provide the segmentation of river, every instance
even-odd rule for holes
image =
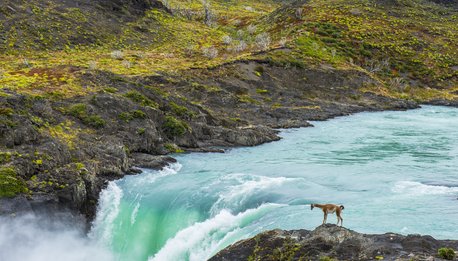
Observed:
[[[403,112],[391,112],[363,113],[322,122],[312,122],[316,127],[282,130],[281,141],[254,147],[233,148],[224,153],[196,153],[176,155],[178,162],[160,171],[146,170],[141,174],[113,182],[102,192],[96,219],[88,236],[76,246],[89,251],[85,260],[124,260],[172,261],[177,260],[205,260],[232,243],[270,229],[312,229],[321,224],[323,216],[319,209],[310,210],[310,203],[334,203],[344,205],[343,226],[359,232],[372,233],[428,234],[441,239],[458,239],[458,109],[442,107],[425,106],[420,109]],[[336,223],[335,215],[330,215],[327,222]],[[11,231],[0,224],[0,233]]]

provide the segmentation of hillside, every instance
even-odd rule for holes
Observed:
[[[419,103],[458,105],[458,34],[456,1],[426,1],[324,0],[285,2],[273,1],[215,1],[209,2],[172,0],[163,2],[142,0],[86,1],[64,1],[50,0],[16,1],[8,0],[0,2],[0,194],[2,202],[14,202],[0,205],[0,213],[7,213],[29,208],[26,202],[69,208],[93,217],[100,191],[106,182],[139,171],[138,167],[159,167],[172,160],[164,154],[187,151],[220,151],[219,147],[236,146],[251,146],[278,139],[274,128],[309,126],[308,120],[322,120],[361,111],[416,108]]]

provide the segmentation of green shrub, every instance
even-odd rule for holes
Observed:
[[[124,112],[119,115],[119,118],[124,121],[127,122],[129,122],[134,119],[142,119],[146,118],[146,114],[143,111],[139,110],[133,110],[135,111],[128,112]]]
[[[133,118],[133,117],[130,112],[125,112],[121,113],[118,117],[122,120],[126,122],[128,122],[134,119]]]
[[[162,125],[162,129],[166,135],[170,138],[171,138],[184,135],[189,127],[186,123],[173,117],[174,116],[166,116],[166,118],[164,124]]]
[[[132,114],[134,118],[141,119],[142,119],[146,118],[146,114],[143,111],[139,110],[135,110],[130,113]]]
[[[155,108],[158,108],[158,104],[151,100],[150,99],[139,92],[134,90],[133,90],[124,94],[124,96],[128,98],[134,102],[139,104],[143,106],[147,106]]]
[[[85,104],[79,103],[81,104],[76,104],[71,106],[68,110],[68,113],[73,116],[79,118],[81,118],[87,115],[87,107]]]
[[[451,248],[442,248],[438,249],[438,256],[441,258],[448,260],[452,260],[454,259],[456,255],[454,250]]]
[[[87,116],[82,119],[84,123],[95,128],[100,128],[106,125],[106,121],[102,119],[99,115],[90,115],[88,116]]]
[[[23,180],[22,179],[17,177],[16,172],[13,168],[9,167],[1,167],[0,170],[0,198],[3,197],[13,197],[21,193],[26,193],[28,190]]]
[[[169,143],[168,143],[163,146],[171,153],[182,153],[185,151],[181,149],[177,146],[177,145]]]
[[[169,104],[173,113],[180,117],[187,116],[192,117],[193,115],[188,109],[188,108],[179,105],[174,102],[170,102]]]
[[[98,115],[92,114],[88,114],[86,104],[79,103],[79,104],[72,105],[68,110],[67,108],[67,113],[83,121],[84,124],[91,126],[95,128],[100,128],[104,126],[105,126],[106,122]]]

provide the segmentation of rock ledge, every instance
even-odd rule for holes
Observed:
[[[332,260],[441,260],[437,255],[438,248],[447,247],[458,250],[458,240],[437,240],[430,236],[414,235],[405,236],[391,233],[376,235],[364,234],[330,224],[318,226],[314,231],[302,230],[295,230],[287,231],[278,229],[261,233],[252,238],[240,241],[224,249],[211,258],[210,261],[259,260],[322,260],[326,258],[332,258]]]

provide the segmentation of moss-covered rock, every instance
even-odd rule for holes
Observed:
[[[19,177],[18,177],[16,172],[14,168],[10,167],[0,167],[0,197],[13,197],[21,193],[25,193],[29,192],[23,180]]]

